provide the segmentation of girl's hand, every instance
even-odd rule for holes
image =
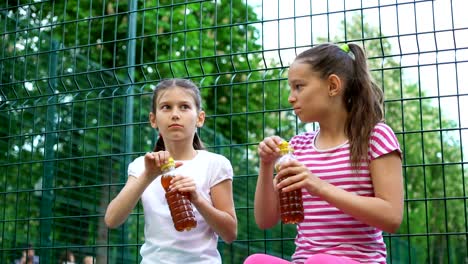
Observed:
[[[259,143],[258,148],[258,152],[261,162],[266,163],[273,163],[280,155],[278,145],[284,140],[277,136],[272,136],[270,137],[266,137],[263,141]]]
[[[280,170],[277,174],[275,178],[275,188],[277,191],[282,189],[283,193],[284,192],[292,191],[297,189],[304,188],[312,195],[319,195],[321,188],[324,186],[325,182],[311,173],[309,169],[303,164],[296,160],[291,160],[283,163]],[[277,184],[278,180],[286,176],[290,176],[287,178]]]
[[[161,168],[162,165],[166,163],[171,155],[170,155],[168,151],[161,151],[157,152],[152,152],[146,153],[144,157],[145,163],[145,172],[144,174],[152,180],[156,179],[162,173]],[[177,162],[174,166],[179,167],[183,163]]]
[[[192,202],[197,200],[199,198],[195,181],[190,177],[188,177],[184,176],[178,175],[172,179],[170,184],[169,189],[174,189],[180,191],[178,192],[186,193],[190,193],[190,199]]]

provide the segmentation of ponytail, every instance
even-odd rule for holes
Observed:
[[[194,136],[193,142],[193,146],[195,150],[204,150],[205,148],[204,144],[203,143],[198,135],[198,133],[195,133]]]
[[[192,144],[195,150],[204,150],[205,148],[204,144],[203,144],[198,135],[198,133],[195,133],[194,135],[193,142]],[[158,138],[158,139],[153,150],[154,152],[163,151],[165,150],[164,140],[161,134]]]
[[[165,146],[164,141],[162,135],[159,135],[158,139],[153,150],[155,152],[161,151],[165,150]]]
[[[348,135],[350,143],[351,163],[356,168],[362,160],[367,160],[367,154],[372,131],[377,123],[383,121],[383,93],[379,86],[373,80],[368,68],[366,55],[361,47],[355,44],[349,43],[349,47],[354,56],[353,63],[353,71],[352,75],[348,80],[348,86],[346,87],[344,99],[349,113],[346,125],[346,131]]]

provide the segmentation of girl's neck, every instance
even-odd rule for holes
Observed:
[[[192,145],[186,146],[185,144],[184,146],[174,145],[169,146],[165,145],[166,149],[171,155],[174,159],[175,160],[191,160],[197,155],[198,151],[194,149]]]
[[[332,148],[338,146],[342,144],[348,140],[345,130],[344,123],[336,123],[331,124],[319,124],[320,128],[319,133],[315,141],[316,146],[320,149],[327,149]]]

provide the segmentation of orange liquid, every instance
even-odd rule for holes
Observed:
[[[188,231],[197,226],[197,222],[194,214],[192,205],[190,201],[190,193],[183,193],[173,190],[169,190],[169,187],[172,176],[163,175],[161,179],[161,183],[166,192],[165,196],[169,206],[170,211],[174,226],[177,231]]]
[[[279,196],[281,220],[284,224],[296,224],[303,221],[304,217],[304,213],[302,197],[302,193],[300,189],[288,192],[284,192],[280,191]],[[287,176],[280,179],[279,178],[279,182],[287,178]]]

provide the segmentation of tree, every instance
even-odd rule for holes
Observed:
[[[404,221],[397,235],[386,237],[387,245],[392,245],[390,259],[397,263],[454,263],[463,262],[468,254],[465,235],[449,235],[449,233],[465,233],[466,205],[464,198],[463,183],[466,179],[462,164],[462,150],[460,144],[460,136],[456,130],[460,125],[449,116],[442,115],[438,102],[427,95],[425,88],[408,80],[408,73],[394,58],[391,44],[378,28],[362,22],[362,16],[356,16],[342,29],[347,41],[357,41],[365,47],[374,79],[383,88],[385,95],[385,120],[396,132],[403,151],[403,158],[406,196]],[[342,39],[335,39],[336,43]]]
[[[161,0],[139,1],[136,12],[130,12],[128,2],[114,1],[69,0],[50,2],[33,2],[19,1],[0,4],[3,26],[0,68],[0,116],[6,121],[0,128],[0,203],[2,210],[2,231],[0,259],[12,259],[10,250],[20,242],[45,243],[40,255],[52,258],[59,253],[54,250],[70,246],[78,248],[81,253],[98,254],[98,263],[138,261],[138,249],[142,242],[143,226],[142,208],[138,206],[123,228],[108,232],[101,218],[109,201],[125,183],[127,161],[151,149],[156,136],[148,124],[151,89],[161,78],[176,77],[190,78],[200,85],[208,118],[199,134],[211,150],[223,154],[232,161],[235,173],[234,187],[236,208],[239,221],[238,241],[228,247],[221,242],[219,247],[226,262],[241,263],[248,254],[264,251],[287,258],[294,252],[294,226],[278,225],[267,231],[261,231],[255,226],[252,209],[257,170],[256,144],[265,136],[277,134],[287,139],[305,128],[292,115],[287,102],[286,69],[279,63],[266,62],[258,43],[259,33],[253,25],[260,22],[253,10],[241,0],[223,1],[203,1]],[[385,237],[390,248],[392,262],[431,263],[461,262],[467,257],[465,224],[460,212],[466,216],[463,187],[464,175],[456,123],[442,113],[418,84],[405,81],[406,73],[392,56],[392,46],[378,29],[362,22],[362,17],[357,16],[349,23],[343,24],[342,33],[335,41],[359,41],[366,47],[375,79],[384,88],[386,121],[396,131],[403,149],[406,196],[405,219],[398,235]],[[130,36],[129,21],[136,14],[136,36]],[[129,53],[134,44],[136,54]]]
[[[7,113],[9,125],[1,130],[9,142],[3,146],[7,151],[7,164],[18,164],[4,173],[18,176],[6,181],[5,190],[16,189],[18,195],[7,195],[4,201],[6,216],[15,225],[6,227],[7,241],[14,247],[19,216],[35,224],[25,224],[18,240],[40,241],[41,246],[74,246],[112,244],[108,248],[85,246],[82,251],[98,254],[98,262],[118,262],[137,255],[138,247],[128,246],[130,251],[111,246],[115,244],[142,244],[142,207],[137,208],[126,224],[120,230],[107,232],[101,218],[107,204],[125,182],[126,161],[150,149],[156,135],[147,124],[151,87],[160,79],[171,77],[188,77],[200,84],[208,116],[206,124],[200,131],[202,138],[213,151],[219,152],[231,159],[236,173],[235,196],[239,219],[251,219],[239,222],[240,237],[247,240],[252,233],[264,233],[252,226],[252,203],[256,170],[255,144],[264,137],[266,127],[279,132],[286,128],[293,134],[294,128],[284,110],[285,94],[278,81],[284,78],[282,69],[267,69],[260,52],[261,48],[257,43],[258,33],[251,23],[259,22],[253,10],[242,1],[146,1],[138,3],[137,12],[131,13],[127,2],[70,0],[65,2],[41,3],[20,3],[4,7],[6,20],[6,33],[1,92],[6,100],[1,113]],[[248,254],[243,247],[249,241],[226,247],[222,252],[236,264]],[[136,37],[129,37],[129,18],[136,13]],[[131,153],[125,152],[129,132],[128,125],[134,134]],[[15,214],[17,208],[25,205],[20,201],[30,201],[27,215]],[[46,192],[52,196],[34,196],[32,190],[35,183],[40,193]],[[137,48],[134,58],[126,55],[133,42]],[[46,213],[39,209],[48,202],[53,202],[52,209]],[[55,252],[43,250],[40,257],[53,258]],[[129,120],[126,110],[132,106],[133,120]],[[77,228],[73,235],[66,231],[71,225]],[[38,226],[38,233],[28,231],[33,226]],[[50,161],[45,158],[45,153],[51,153]],[[48,231],[43,229],[46,224],[52,228]],[[49,172],[42,165],[49,164]],[[53,242],[47,234],[52,232]]]

